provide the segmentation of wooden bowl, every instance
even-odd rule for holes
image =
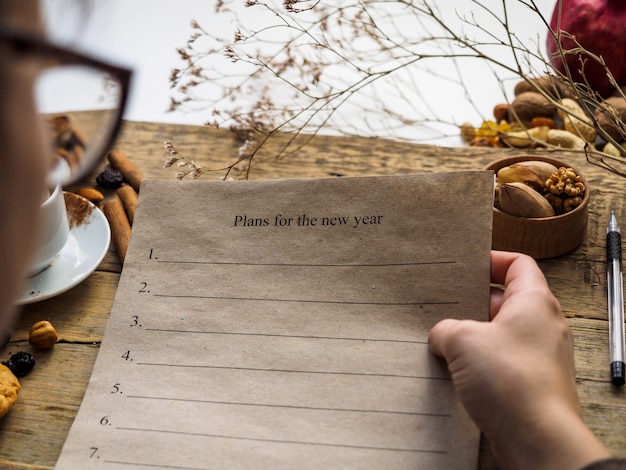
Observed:
[[[588,208],[590,196],[590,189],[586,178],[574,167],[564,162],[546,157],[534,155],[519,155],[501,159],[488,164],[484,169],[496,172],[501,168],[508,166],[516,162],[534,160],[549,162],[557,167],[572,167],[582,178],[586,188],[582,203],[572,211],[561,215],[543,218],[527,218],[510,215],[494,207],[493,214],[492,247],[496,250],[512,251],[525,253],[536,259],[552,258],[566,253],[578,247],[585,240],[588,220]]]

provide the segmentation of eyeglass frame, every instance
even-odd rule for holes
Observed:
[[[0,22],[0,42],[9,43],[17,54],[35,54],[43,58],[57,59],[61,65],[84,65],[101,70],[118,80],[121,89],[116,113],[108,135],[103,142],[101,155],[89,164],[80,166],[79,170],[72,174],[71,178],[62,184],[69,184],[77,182],[91,172],[100,164],[111,149],[121,129],[124,113],[128,99],[132,73],[130,69],[113,64],[62,46],[55,45],[44,38],[25,33],[14,28],[8,27]]]

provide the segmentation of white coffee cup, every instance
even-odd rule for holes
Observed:
[[[66,209],[65,200],[62,187],[58,184],[41,205],[39,209],[39,235],[35,250],[28,273],[30,277],[42,271],[50,265],[61,251],[69,239],[70,232]]]

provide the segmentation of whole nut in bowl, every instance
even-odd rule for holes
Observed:
[[[496,183],[496,196],[494,201],[492,243],[493,249],[526,253],[536,259],[550,258],[564,254],[578,247],[585,239],[588,220],[588,207],[590,196],[590,189],[586,178],[574,167],[566,162],[547,157],[535,155],[519,155],[504,158],[490,163],[484,169],[494,171],[498,177]]]

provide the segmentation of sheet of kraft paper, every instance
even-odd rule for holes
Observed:
[[[433,324],[446,317],[489,320],[490,256],[494,176],[490,171],[464,171],[418,175],[246,181],[147,180],[143,183],[129,247],[116,296],[90,383],[56,468],[288,469],[474,469],[477,465],[480,435],[456,396],[446,365],[428,351],[428,334]]]

